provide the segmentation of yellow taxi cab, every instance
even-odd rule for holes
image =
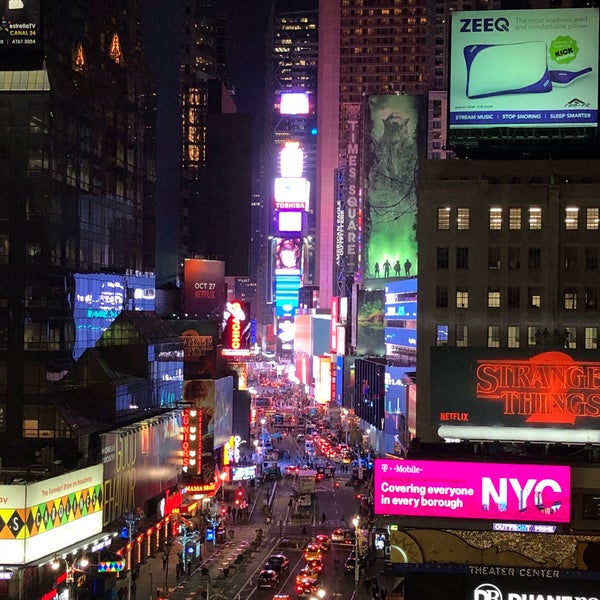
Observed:
[[[309,561],[314,559],[318,559],[322,558],[322,549],[320,545],[316,544],[310,544],[305,548],[304,555],[304,560]]]

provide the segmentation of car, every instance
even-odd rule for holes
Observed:
[[[272,598],[272,600],[291,600],[291,596],[287,594],[275,594]]]
[[[340,528],[333,531],[331,535],[331,540],[332,542],[349,544],[354,542],[355,533],[351,530],[345,529]]]
[[[306,579],[296,585],[296,593],[300,596],[308,596],[317,593],[319,587],[319,583],[317,579]]]
[[[274,554],[269,557],[265,565],[265,569],[270,569],[275,571],[279,574],[288,570],[290,563],[289,559],[283,554]]]
[[[271,569],[264,569],[259,572],[257,583],[257,588],[272,588],[277,586],[279,579],[277,572]]]
[[[296,576],[296,580],[295,581],[297,585],[307,579],[317,579],[320,574],[320,571],[317,571],[306,566],[298,572]]]
[[[347,573],[354,573],[355,571],[356,560],[354,555],[352,553],[347,559],[344,564],[344,571]]]
[[[307,562],[306,568],[307,568],[317,573],[322,573],[324,566],[323,560],[319,558],[315,558],[308,561]]]
[[[288,475],[295,475],[299,472],[299,467],[295,465],[289,465],[285,467],[285,474]]]
[[[315,541],[314,543],[319,545],[320,546],[322,550],[327,551],[329,550],[331,545],[331,541],[330,537],[326,534],[319,534],[315,537]]]
[[[322,554],[322,549],[320,544],[311,543],[305,548],[304,553],[304,560],[309,561],[315,559],[321,558]]]

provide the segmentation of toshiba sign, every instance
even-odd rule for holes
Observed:
[[[375,466],[374,501],[376,514],[444,518],[563,523],[570,521],[570,468],[561,466],[438,461],[387,460],[376,459]]]

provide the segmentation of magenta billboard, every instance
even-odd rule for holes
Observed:
[[[564,466],[436,461],[387,460],[377,459],[374,466],[375,472],[374,498],[375,514],[382,515],[411,516],[440,518],[565,523],[570,522],[570,468]]]

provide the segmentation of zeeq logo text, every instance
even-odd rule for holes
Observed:
[[[460,32],[465,33],[492,32],[509,32],[509,20],[505,17],[493,18],[489,17],[483,18],[460,18]]]
[[[554,479],[528,479],[523,483],[516,478],[499,478],[496,483],[489,477],[482,477],[481,491],[482,503],[482,508],[488,511],[490,506],[495,505],[501,510],[505,510],[517,508],[521,512],[534,508],[542,512],[557,512],[561,506],[562,486]]]

